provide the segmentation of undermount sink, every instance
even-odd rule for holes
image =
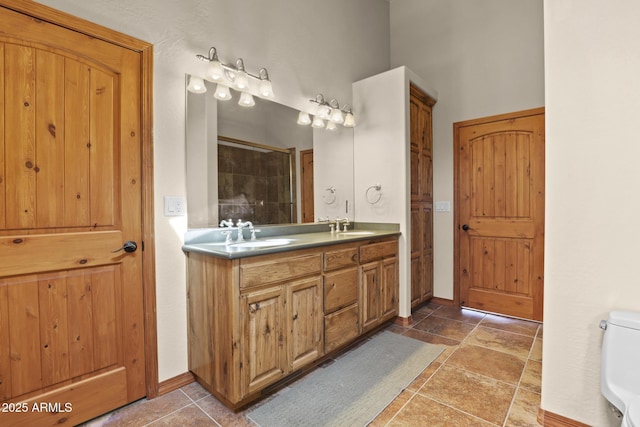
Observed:
[[[340,232],[341,235],[354,236],[363,236],[376,234],[374,232],[370,231],[347,231],[345,232]]]
[[[281,246],[286,245],[292,242],[292,239],[287,239],[282,238],[278,239],[271,239],[250,241],[242,242],[229,245],[230,247],[241,248],[255,248],[266,247]]]

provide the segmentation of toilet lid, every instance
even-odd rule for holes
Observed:
[[[637,396],[629,401],[626,413],[624,417],[626,424],[631,427],[640,427],[640,396]]]

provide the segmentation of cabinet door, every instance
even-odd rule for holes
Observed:
[[[321,305],[322,277],[316,277],[295,282],[287,285],[286,313],[288,321],[286,338],[289,358],[289,365],[293,371],[322,355],[323,347],[322,335],[324,318]]]
[[[379,286],[380,282],[380,262],[372,262],[361,266],[360,275],[360,291],[361,301],[360,305],[361,311],[361,324],[363,333],[377,324],[380,314]]]
[[[242,342],[242,394],[246,395],[276,381],[284,375],[287,366],[286,353],[283,348],[284,294],[282,286],[278,286],[269,289],[247,293],[242,296],[241,317],[243,321]]]
[[[382,321],[397,314],[399,278],[398,273],[398,262],[396,257],[384,259],[381,263],[380,303],[380,320]]]

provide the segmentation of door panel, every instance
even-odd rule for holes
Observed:
[[[0,92],[4,105],[0,120],[0,207],[4,213],[0,220],[0,366],[0,393],[3,401],[58,401],[67,396],[74,412],[49,415],[45,424],[35,418],[38,414],[22,414],[21,423],[43,425],[68,422],[73,425],[146,395],[142,274],[142,253],[115,252],[127,239],[142,245],[141,140],[141,60],[137,52],[0,7]]]
[[[457,166],[458,187],[457,191],[458,211],[459,284],[461,305],[536,320],[542,320],[544,209],[544,117],[543,110],[532,111],[456,124]]]

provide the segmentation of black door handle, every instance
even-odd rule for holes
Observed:
[[[462,226],[462,230],[464,231],[468,231],[470,227],[466,224],[463,224]]]
[[[112,251],[112,253],[116,253],[123,250],[128,253],[131,253],[136,251],[137,250],[137,246],[136,242],[132,241],[128,241],[123,244],[123,246],[116,250]]]

